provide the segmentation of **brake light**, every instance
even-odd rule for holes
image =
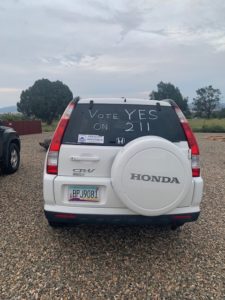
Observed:
[[[58,172],[58,157],[62,139],[65,131],[67,127],[71,114],[75,106],[75,102],[71,102],[67,107],[61,118],[53,136],[49,149],[49,150],[47,158],[47,173],[50,174],[57,174]]]
[[[188,122],[184,115],[180,109],[176,104],[173,104],[174,108],[179,118],[181,125],[186,136],[189,147],[191,151],[191,156],[192,176],[195,177],[199,177],[200,175],[200,163],[199,154],[200,154],[198,145],[196,139]]]

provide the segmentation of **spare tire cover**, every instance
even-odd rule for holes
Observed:
[[[170,211],[181,203],[187,195],[190,190],[192,180],[191,165],[184,153],[174,144],[166,139],[155,136],[144,136],[136,139],[127,144],[117,155],[113,163],[111,172],[112,184],[114,190],[117,195],[125,205],[136,213],[148,216],[162,215]]]

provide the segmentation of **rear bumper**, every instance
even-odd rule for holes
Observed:
[[[172,224],[177,225],[181,225],[187,222],[192,222],[197,220],[199,216],[200,212],[189,213],[181,214],[173,214],[157,216],[153,216],[131,215],[124,215],[120,214],[116,215],[91,214],[64,213],[58,212],[48,211],[45,210],[45,215],[49,222],[52,222],[68,224],[127,224],[144,224],[161,225]]]

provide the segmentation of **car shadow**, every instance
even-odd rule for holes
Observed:
[[[111,256],[116,254],[117,259],[122,259],[125,257],[131,257],[141,253],[142,259],[154,253],[161,253],[165,251],[165,249],[177,249],[185,236],[187,237],[189,229],[184,227],[176,230],[171,230],[170,226],[133,225],[81,225],[72,227],[67,226],[55,229],[49,229],[53,236],[57,233],[57,239],[61,249],[64,249],[64,252],[71,251],[71,248],[77,249],[76,245],[80,245],[79,250],[77,253],[79,257],[88,257],[94,259],[98,259],[101,257],[106,259]]]

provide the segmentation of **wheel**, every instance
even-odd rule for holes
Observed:
[[[180,229],[184,224],[172,224],[171,226],[171,230],[175,231],[176,230]]]
[[[15,172],[18,170],[20,162],[20,152],[18,147],[15,143],[11,143],[9,146],[8,152],[5,158],[4,165],[4,171],[6,174],[10,174]]]
[[[53,221],[48,221],[49,226],[53,228],[59,228],[63,225],[61,223]]]

